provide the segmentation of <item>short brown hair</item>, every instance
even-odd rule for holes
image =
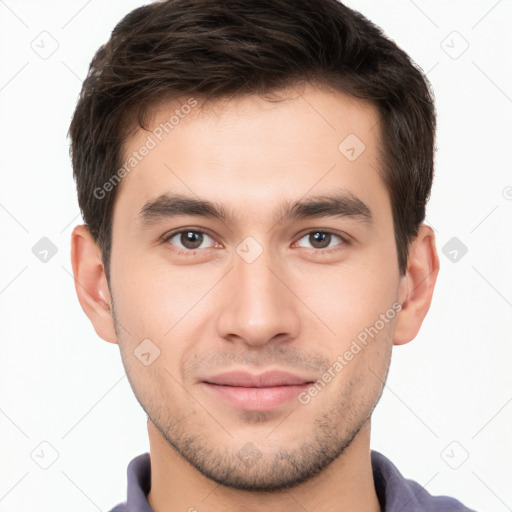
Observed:
[[[70,125],[71,155],[80,208],[85,222],[101,250],[106,276],[109,281],[113,207],[117,186],[99,199],[95,191],[110,179],[121,166],[122,148],[129,126],[126,120],[134,115],[141,129],[148,110],[155,102],[193,95],[205,101],[246,94],[264,94],[303,82],[317,82],[349,95],[371,101],[378,108],[383,153],[381,173],[390,195],[400,273],[405,273],[409,244],[425,217],[425,209],[433,180],[433,159],[436,121],[433,98],[427,78],[404,52],[367,18],[334,0],[164,0],[135,9],[122,19],[114,29],[108,42],[99,48],[91,63]]]

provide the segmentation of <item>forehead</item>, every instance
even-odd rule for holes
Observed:
[[[265,211],[273,220],[283,204],[308,195],[324,195],[334,188],[343,189],[355,197],[370,196],[374,199],[386,192],[379,174],[380,162],[379,119],[377,109],[372,103],[318,87],[308,86],[301,89],[286,89],[269,98],[253,95],[216,101],[203,105],[199,98],[185,97],[178,101],[162,102],[151,110],[146,130],[138,130],[127,139],[122,151],[122,160],[125,171],[117,193],[114,208],[114,224],[117,216],[133,221],[146,203],[163,194],[178,194],[212,201],[218,204],[229,204],[229,210],[247,218],[262,218]]]

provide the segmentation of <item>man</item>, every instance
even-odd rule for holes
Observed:
[[[168,0],[136,9],[123,19],[93,59],[70,128],[74,174],[85,225],[75,226],[72,237],[72,262],[79,301],[101,339],[117,344],[134,394],[148,416],[150,453],[137,456],[128,466],[128,498],[113,511],[349,511],[470,511],[454,498],[432,496],[417,483],[405,479],[386,457],[370,449],[370,417],[381,395],[387,375],[393,345],[406,344],[416,336],[430,304],[439,267],[433,230],[423,223],[432,181],[436,114],[427,80],[404,53],[364,17],[333,0],[252,0],[248,1]]]

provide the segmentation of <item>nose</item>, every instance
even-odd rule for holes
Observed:
[[[300,301],[293,291],[293,285],[290,269],[286,269],[285,265],[279,263],[278,258],[271,255],[269,251],[265,251],[254,261],[250,263],[235,255],[233,268],[226,278],[223,300],[217,326],[219,336],[231,341],[256,347],[271,343],[278,343],[296,338],[300,329]]]

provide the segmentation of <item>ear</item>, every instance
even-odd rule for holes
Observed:
[[[96,332],[103,340],[113,343],[117,343],[117,337],[115,331],[113,318],[111,312],[111,298],[101,258],[101,252],[86,225],[79,225],[74,228],[71,237],[71,259],[76,291],[81,307],[92,323]]]
[[[435,244],[435,236],[432,228],[424,224],[419,227],[418,234],[410,244],[406,274],[401,279],[399,293],[399,298],[402,308],[397,317],[393,342],[397,345],[405,344],[415,338],[428,311],[430,306],[439,269],[439,260]]]

